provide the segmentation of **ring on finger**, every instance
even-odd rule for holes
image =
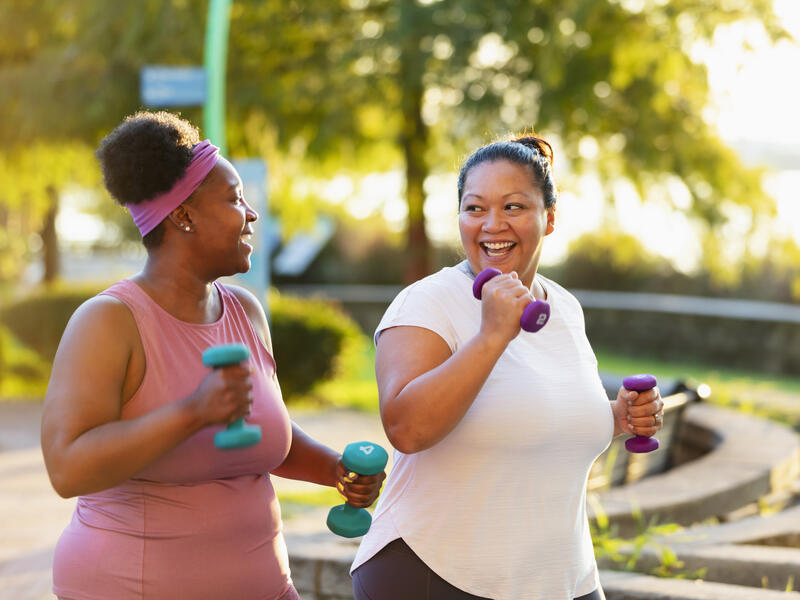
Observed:
[[[653,415],[654,417],[654,426],[655,426],[661,423],[662,418],[660,413],[657,413]]]

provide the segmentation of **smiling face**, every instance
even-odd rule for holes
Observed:
[[[195,233],[193,237],[198,246],[198,255],[202,253],[202,259],[208,267],[216,272],[214,276],[231,275],[248,271],[250,267],[250,258],[253,248],[250,243],[253,231],[251,223],[258,219],[258,214],[249,206],[244,198],[241,179],[233,166],[225,159],[221,157],[187,205]]]
[[[480,163],[472,168],[465,179],[459,211],[459,228],[462,245],[472,270],[476,274],[488,267],[494,267],[505,273],[516,271],[524,284],[530,288],[539,263],[544,237],[553,231],[555,207],[545,208],[542,192],[535,183],[530,168],[502,159]]]

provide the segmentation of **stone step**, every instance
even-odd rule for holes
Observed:
[[[800,592],[792,591],[779,591],[703,581],[659,578],[635,573],[608,571],[603,570],[601,574],[601,582],[608,600],[800,600]]]
[[[775,590],[800,589],[800,549],[749,545],[716,545],[714,546],[674,549],[676,560],[680,566],[672,570],[676,574],[701,574],[704,581]],[[639,573],[651,573],[662,564],[661,554],[653,548],[645,548],[639,556],[635,569]],[[600,561],[601,566],[613,568],[614,564],[607,561]]]

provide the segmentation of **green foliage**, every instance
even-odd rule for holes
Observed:
[[[655,518],[646,523],[640,513],[635,513],[637,528],[636,534],[631,538],[622,538],[617,535],[617,528],[613,525],[609,525],[608,519],[594,494],[590,494],[586,497],[595,510],[596,516],[595,521],[589,523],[596,559],[601,563],[611,563],[616,570],[641,572],[645,570],[648,574],[660,577],[683,579],[703,579],[707,569],[703,568],[696,571],[683,571],[685,564],[677,556],[670,546],[663,541],[664,537],[681,531],[682,527],[676,524],[658,524]],[[655,558],[655,566],[643,569],[642,563],[646,553]]]
[[[598,290],[652,290],[655,280],[669,280],[677,275],[666,260],[653,254],[647,250],[643,243],[633,236],[613,229],[602,228],[596,231],[585,234],[570,243],[567,258],[560,267],[552,269],[554,278],[564,285],[569,287]]]
[[[0,325],[0,398],[27,397],[40,397],[44,392],[49,374],[49,369],[47,364],[37,353],[22,345],[11,333],[7,328]]]
[[[309,403],[317,406],[321,404],[377,414],[379,409],[379,401],[377,385],[374,373],[374,363],[375,351],[374,347],[366,336],[361,335],[347,344],[338,360],[337,374],[332,378],[320,382],[305,396],[298,399],[298,403]]]
[[[409,209],[409,254],[416,262],[430,254],[424,227],[424,180],[431,171],[451,171],[460,156],[491,138],[532,127],[556,138],[573,171],[597,169],[607,182],[618,176],[632,180],[644,195],[670,174],[683,180],[692,197],[688,212],[711,225],[710,236],[725,220],[719,204],[729,202],[757,207],[770,205],[760,186],[760,172],[744,168],[731,150],[723,146],[701,115],[709,97],[705,67],[692,61],[688,52],[694,42],[711,39],[719,26],[746,19],[760,20],[772,40],[788,35],[779,27],[770,0],[722,3],[690,0],[628,2],[593,0],[496,1],[488,12],[484,3],[473,0],[444,0],[437,2],[237,0],[231,7],[227,116],[231,156],[262,156],[275,165],[280,154],[315,158],[314,166],[328,173],[336,169],[404,168]],[[139,109],[138,76],[143,64],[200,64],[207,4],[195,2],[108,3],[97,0],[6,0],[0,26],[0,147],[25,149],[36,139],[51,146],[78,139],[91,146],[123,117]],[[578,151],[587,140],[603,150],[595,158]],[[186,116],[199,123],[200,109],[189,109]]]
[[[0,322],[6,327],[26,346],[34,350],[46,361],[52,362],[62,335],[71,316],[82,303],[99,291],[97,287],[63,287],[59,286],[49,289],[41,289],[22,299],[5,306],[0,313]]]
[[[301,299],[274,292],[270,294],[271,328],[278,376],[285,399],[289,402],[292,397],[306,394],[319,382],[333,377],[341,368],[341,356],[349,351],[349,346],[362,342],[363,336],[355,323],[343,312],[326,301]]]
[[[55,144],[34,141],[22,148],[5,148],[0,151],[0,182],[2,186],[0,193],[0,282],[15,282],[23,267],[33,254],[36,243],[44,241],[41,235],[45,220],[49,211],[58,209],[59,193],[75,185],[90,187],[99,185],[99,174],[90,148],[84,144],[72,142]]]

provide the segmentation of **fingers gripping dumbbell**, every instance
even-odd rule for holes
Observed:
[[[345,468],[360,475],[377,475],[383,471],[388,461],[388,453],[381,446],[369,442],[363,441],[351,443],[347,445],[341,459]],[[331,531],[340,536],[350,538],[362,536],[369,530],[372,518],[369,512],[362,508],[357,508],[347,503],[332,507],[327,518],[327,525]]]
[[[550,316],[550,305],[546,301],[540,300],[533,300],[524,310],[520,320],[520,325],[523,330],[530,332],[535,332],[540,330],[547,322]],[[473,285],[473,294],[476,299],[480,300],[482,296],[482,289],[484,284],[494,277],[501,274],[501,271],[495,268],[489,267],[480,272],[475,279]]]
[[[653,388],[657,385],[657,380],[653,375],[645,374],[627,376],[623,381],[623,387],[627,390],[641,392],[649,390]],[[634,453],[646,453],[656,450],[659,446],[658,440],[654,437],[636,435],[636,436],[626,440],[625,446],[628,451]]]
[[[245,423],[243,417],[229,424],[227,428],[216,433],[214,437],[214,445],[220,449],[234,449],[253,445],[259,442],[262,436],[261,427]],[[202,357],[203,364],[216,369],[241,363],[249,359],[250,355],[249,349],[241,344],[228,344],[208,348],[203,352]]]

